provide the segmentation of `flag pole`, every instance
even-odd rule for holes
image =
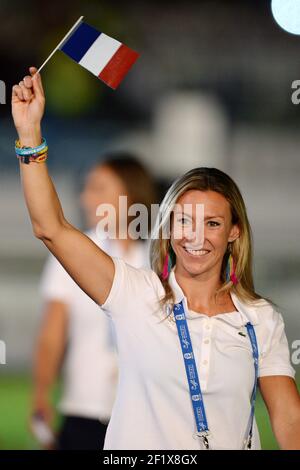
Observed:
[[[41,70],[46,64],[54,54],[60,47],[63,43],[73,31],[82,21],[84,17],[82,16],[81,16],[72,27],[60,42],[44,62],[39,68],[37,72],[40,72]]]

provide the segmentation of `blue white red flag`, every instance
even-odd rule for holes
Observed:
[[[139,56],[139,54],[117,40],[96,29],[81,20],[70,32],[58,48],[75,61],[95,75],[110,87],[116,89]]]

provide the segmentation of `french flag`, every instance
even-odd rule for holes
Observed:
[[[139,56],[139,54],[120,42],[97,30],[91,26],[84,22],[80,22],[70,33],[59,46],[59,49],[75,61],[95,75],[113,89],[117,88],[127,73]]]

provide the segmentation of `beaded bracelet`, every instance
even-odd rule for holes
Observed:
[[[46,140],[43,137],[42,142],[39,146],[35,147],[31,147],[21,146],[21,144],[20,140],[17,140],[15,143],[15,150],[16,154],[21,156],[38,154],[39,153],[43,151],[47,148],[48,148]]]
[[[15,143],[15,149],[17,158],[23,163],[28,164],[31,162],[35,162],[40,163],[46,161],[48,156],[48,146],[46,141],[43,137],[42,142],[39,146],[35,147],[31,147],[21,146],[19,139]]]

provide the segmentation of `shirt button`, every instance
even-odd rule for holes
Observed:
[[[205,359],[203,362],[203,365],[207,365],[208,363],[207,359],[206,361]]]
[[[206,344],[209,344],[210,340],[208,339],[204,340],[205,345]]]
[[[206,327],[207,330],[211,329],[211,325],[209,324],[207,324]]]

